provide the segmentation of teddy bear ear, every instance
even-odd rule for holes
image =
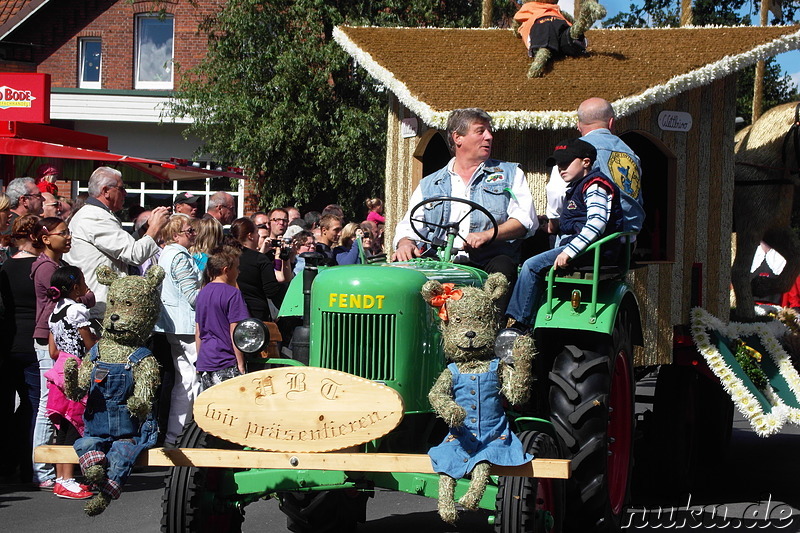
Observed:
[[[432,300],[435,296],[441,295],[444,291],[442,284],[438,281],[434,280],[429,280],[422,286],[421,293],[426,303],[430,304]]]
[[[96,275],[98,282],[104,285],[110,286],[114,281],[120,277],[120,274],[116,272],[106,265],[102,265],[96,268]]]
[[[165,276],[165,272],[163,268],[158,265],[153,265],[146,271],[145,278],[148,282],[150,286],[154,288],[161,284]]]
[[[502,273],[496,272],[491,274],[490,274],[485,283],[483,288],[492,300],[496,302],[505,295],[509,287],[509,283],[506,277]]]

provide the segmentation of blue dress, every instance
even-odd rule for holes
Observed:
[[[441,444],[428,451],[434,470],[440,474],[445,474],[455,479],[462,478],[471,471],[478,462],[485,461],[495,465],[510,466],[521,465],[533,459],[532,455],[525,452],[519,440],[511,430],[500,398],[500,385],[497,371],[499,359],[495,358],[491,361],[489,370],[485,373],[469,374],[460,373],[455,363],[448,364],[448,368],[453,376],[453,392],[455,401],[466,410],[466,417],[462,426],[452,428]]]

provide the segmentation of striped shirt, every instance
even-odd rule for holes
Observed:
[[[587,208],[587,221],[581,230],[566,246],[564,251],[570,258],[574,258],[578,254],[586,249],[589,245],[597,240],[604,232],[610,216],[613,196],[603,187],[597,183],[590,185],[584,194]]]

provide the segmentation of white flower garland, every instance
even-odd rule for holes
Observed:
[[[724,324],[701,308],[694,308],[691,312],[691,331],[696,345],[711,370],[720,380],[725,390],[731,397],[736,407],[748,421],[753,429],[759,436],[766,437],[779,431],[787,420],[795,424],[800,424],[800,409],[788,406],[774,392],[771,386],[767,386],[764,395],[773,407],[767,414],[763,411],[762,405],[725,361],[716,347],[711,343],[708,330],[715,330],[731,340],[756,334],[777,368],[781,376],[785,379],[792,393],[800,400],[800,377],[791,362],[790,358],[777,339],[789,332],[781,322],[747,324],[739,323]]]
[[[744,53],[726,57],[688,73],[676,76],[664,83],[647,89],[638,95],[622,98],[612,103],[617,116],[626,116],[657,103],[662,103],[676,95],[707,84],[776,54],[800,48],[800,30],[758,46]],[[399,101],[430,127],[444,129],[449,111],[436,111],[413,95],[408,87],[349,38],[342,27],[336,26],[333,31],[333,38],[348,54],[372,76],[396,95]],[[495,129],[527,129],[550,130],[569,128],[576,124],[577,116],[576,111],[489,111]],[[488,31],[488,28],[470,28],[471,31]],[[643,31],[664,31],[662,27]],[[720,29],[724,27],[715,26],[707,28]],[[685,29],[698,29],[694,27]]]

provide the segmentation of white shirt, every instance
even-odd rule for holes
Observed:
[[[518,166],[511,187],[512,196],[507,207],[507,219],[515,218],[526,228],[527,232],[522,238],[526,238],[534,233],[539,225],[529,186],[522,170]],[[408,209],[401,221],[397,225],[393,243],[395,249],[401,238],[408,238],[415,241],[420,237],[411,229],[410,216],[410,209],[424,200],[420,186],[417,186],[411,196]],[[452,158],[447,164],[447,168],[451,181],[451,196],[460,198],[469,199],[469,188],[483,171],[484,164],[479,165],[466,185],[462,178],[453,169],[456,158]],[[462,218],[471,208],[465,204],[453,202],[451,206],[449,222],[456,221]],[[465,236],[469,233],[469,217],[460,223],[459,232]],[[457,237],[454,244],[455,249],[462,249],[464,244],[462,239]],[[419,208],[416,215],[421,218],[424,208]],[[422,224],[417,223],[416,227],[420,228]]]
[[[108,287],[99,283],[96,274],[97,267],[105,264],[118,273],[127,274],[127,265],[140,265],[161,250],[151,237],[146,235],[139,240],[135,240],[128,232],[124,230],[118,218],[107,209],[88,203],[73,215],[69,225],[72,236],[72,248],[63,258],[71,265],[78,267],[84,274],[87,285],[95,294],[97,304],[89,310],[92,318],[102,319],[105,312]]]
[[[547,203],[546,214],[547,218],[551,220],[560,219],[561,214],[568,185],[561,177],[559,170],[557,166],[553,166],[550,177],[546,186],[546,193]]]
[[[765,244],[761,244],[756,249],[750,271],[751,273],[757,270],[765,259],[770,270],[776,275],[780,275],[786,264],[786,259],[773,248],[769,248],[766,252],[764,249]]]

